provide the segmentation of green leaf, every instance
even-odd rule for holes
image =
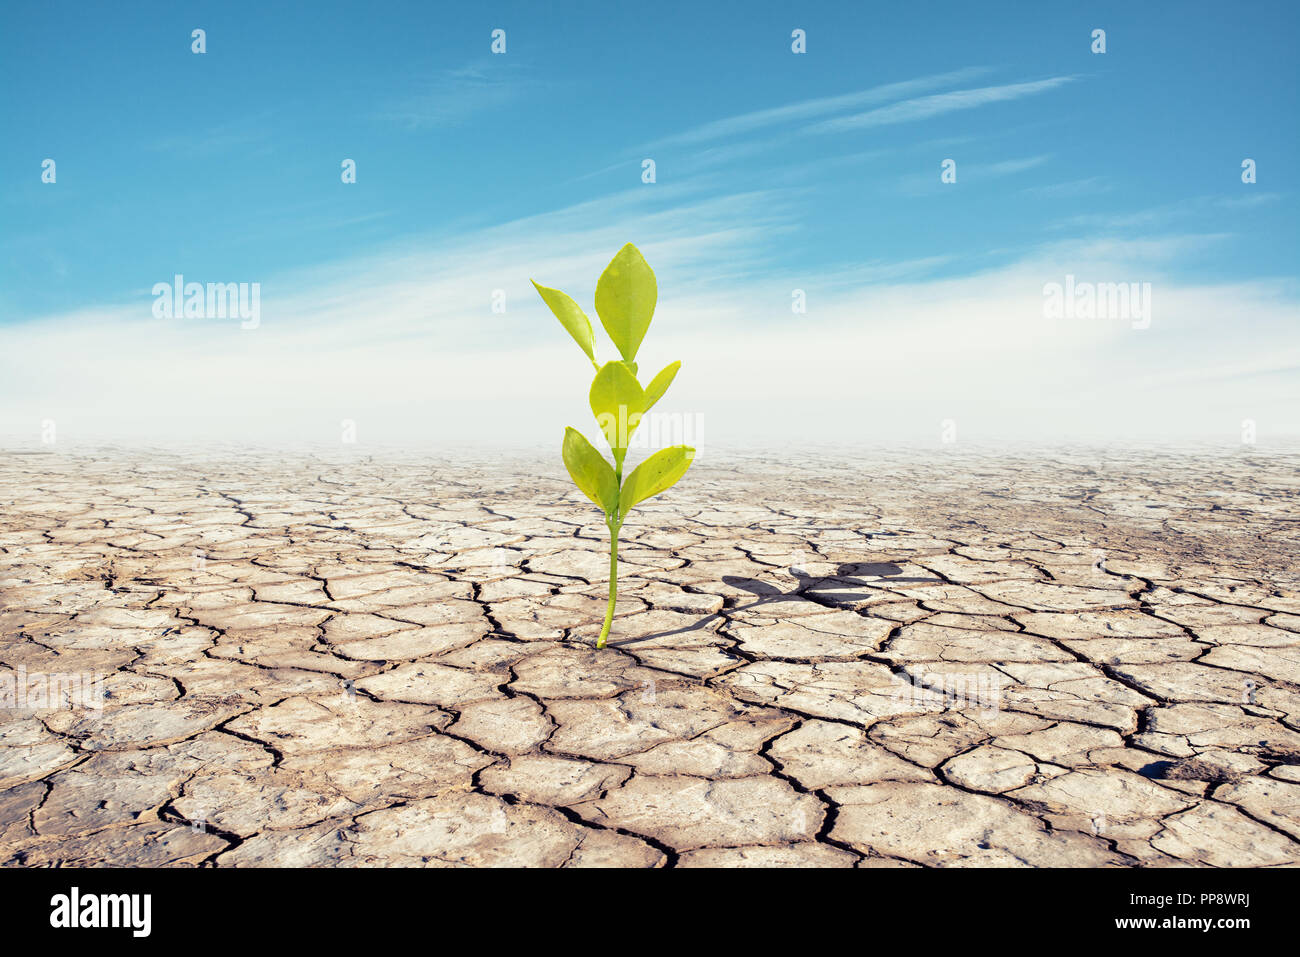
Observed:
[[[656,404],[672,383],[681,365],[681,361],[676,361],[663,369],[655,376],[645,390],[645,407],[643,411],[647,411]]]
[[[534,280],[530,280],[548,306],[564,327],[587,355],[594,363],[594,335],[591,322],[577,303],[569,296],[560,290],[542,286]]]
[[[578,488],[610,516],[618,509],[619,489],[613,468],[582,434],[571,427],[567,426],[562,447],[562,456],[568,472]]]
[[[603,365],[594,378],[589,395],[591,409],[615,456],[616,464],[621,467],[632,434],[638,425],[645,408],[646,394],[625,362],[614,360]]]
[[[654,453],[632,471],[625,481],[619,497],[619,521],[622,521],[631,507],[667,489],[677,482],[689,467],[695,454],[695,449],[683,445],[665,448]]]
[[[625,361],[632,362],[651,322],[657,301],[657,283],[654,273],[635,246],[628,243],[616,254],[598,280],[595,297],[596,310],[605,329]]]

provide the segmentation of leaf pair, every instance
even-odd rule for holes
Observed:
[[[641,502],[658,494],[675,484],[688,469],[695,453],[693,448],[682,445],[669,447],[655,452],[629,474],[620,489],[615,472],[608,462],[580,432],[568,426],[565,435],[562,452],[566,468],[579,489],[611,518],[616,514],[620,525],[630,509]]]
[[[604,328],[625,362],[629,364],[635,375],[635,357],[652,319],[657,302],[657,282],[653,272],[637,248],[629,242],[615,255],[598,280],[595,296],[596,310]],[[593,328],[591,322],[576,301],[560,290],[542,286],[533,281],[535,287],[550,309],[588,357],[595,364]]]

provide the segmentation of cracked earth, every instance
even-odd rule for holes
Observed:
[[[1251,450],[998,453],[958,450],[784,461],[760,454],[699,461],[676,488],[633,512],[622,534],[618,613],[607,651],[594,651],[608,584],[607,536],[598,512],[574,490],[555,456],[438,457],[189,452],[0,453],[0,691],[0,862],[7,865],[1050,866],[1274,866],[1300,863],[1300,454]],[[17,698],[23,680],[52,675],[102,676],[103,707]]]

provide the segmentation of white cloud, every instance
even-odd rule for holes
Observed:
[[[1274,203],[1283,198],[1277,193],[1253,191],[1247,194],[1234,196],[1216,195],[1205,195],[1187,198],[1153,207],[1123,213],[1105,212],[1081,214],[1059,220],[1055,224],[1056,228],[1097,227],[1111,229],[1152,226],[1200,216],[1221,216],[1224,211],[1248,210]]]
[[[1001,161],[990,164],[983,168],[988,174],[993,176],[1012,175],[1042,165],[1051,159],[1051,154],[1028,157]]]
[[[1092,193],[1105,192],[1111,187],[1099,177],[1095,176],[1063,182],[1026,187],[1023,192],[1036,195],[1053,196],[1071,196]]]
[[[55,419],[63,442],[107,437],[338,442],[341,419],[355,419],[360,441],[411,444],[464,440],[485,444],[556,441],[567,423],[595,432],[585,398],[591,367],[527,285],[530,277],[570,292],[590,313],[595,279],[615,249],[636,240],[661,278],[660,310],[640,357],[646,375],[678,358],[685,366],[661,410],[703,414],[702,445],[750,441],[775,447],[811,438],[859,442],[932,439],[942,418],[957,419],[961,435],[1066,439],[1087,435],[1235,435],[1241,418],[1252,417],[1269,429],[1300,432],[1296,380],[1274,371],[1300,365],[1300,312],[1294,283],[1189,284],[1168,278],[1167,271],[1186,251],[1211,249],[1222,237],[1193,235],[1061,242],[979,275],[934,279],[946,256],[790,273],[780,248],[795,235],[782,192],[702,198],[683,190],[674,206],[633,191],[441,241],[404,244],[361,259],[262,280],[262,328],[244,331],[230,320],[155,320],[148,300],[0,327],[0,354],[10,358],[0,388],[0,432],[33,442],[43,419]],[[1152,328],[1138,331],[1122,320],[1044,320],[1042,286],[1070,274],[1082,280],[1153,283]],[[808,314],[791,313],[791,291],[806,290]],[[504,316],[489,311],[496,288],[508,296]],[[599,349],[612,352],[597,324]]]
[[[514,63],[506,63],[504,57],[496,57],[491,61],[442,71],[422,79],[415,90],[389,102],[380,112],[380,117],[412,129],[460,124],[484,111],[497,110],[513,100],[525,89],[523,68]],[[526,85],[536,87],[535,81]]]
[[[883,125],[920,120],[947,113],[1021,98],[1057,88],[1071,81],[1072,76],[1060,76],[1044,80],[956,91],[914,98],[861,113],[827,120],[808,126],[806,132],[825,133],[862,129]]]
[[[813,117],[910,96],[924,90],[969,80],[988,72],[988,68],[974,67],[877,86],[847,94],[810,99],[783,106],[756,111],[707,123],[654,141],[647,146],[661,147],[700,143],[708,140],[737,137],[768,127],[809,119]]]
[[[989,163],[969,162],[962,161],[958,166],[962,182],[979,181],[1005,176],[1012,176],[1043,165],[1052,159],[1051,153],[1034,156],[1004,160]],[[948,188],[942,184],[940,173],[942,166],[936,163],[930,173],[913,173],[898,177],[897,187],[904,192],[911,194],[925,193]]]

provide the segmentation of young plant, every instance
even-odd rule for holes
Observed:
[[[631,436],[644,415],[663,397],[681,366],[680,360],[667,365],[643,388],[637,378],[636,355],[653,316],[657,300],[657,278],[637,248],[629,243],[620,249],[598,279],[594,305],[603,326],[621,357],[602,364],[596,361],[592,323],[576,302],[564,292],[532,282],[538,293],[594,365],[596,373],[589,391],[589,404],[613,454],[614,466],[575,428],[566,428],[562,449],[564,464],[577,487],[604,512],[610,535],[609,599],[596,648],[605,647],[615,608],[617,589],[617,552],[619,532],[631,507],[670,488],[688,470],[696,450],[681,444],[654,452],[624,479],[623,470]]]

